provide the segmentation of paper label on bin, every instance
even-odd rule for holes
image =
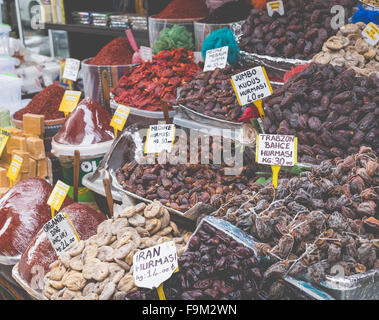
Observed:
[[[59,109],[59,111],[66,113],[70,113],[75,109],[78,104],[82,93],[80,92],[82,91],[74,91],[66,90],[61,102]]]
[[[267,5],[268,16],[272,16],[274,12],[278,12],[281,16],[283,16],[285,12],[284,11],[284,6],[282,1],[281,0],[279,1],[273,1],[267,2],[266,7]]]
[[[2,128],[0,128],[0,158],[4,150],[10,136],[10,130]]]
[[[140,46],[140,51],[141,59],[146,62],[151,61],[152,61],[153,53],[152,49],[150,47]]]
[[[68,249],[72,243],[79,243],[80,239],[67,213],[60,212],[56,216],[49,221],[43,226],[43,229],[51,243],[55,251],[58,256],[68,250]]]
[[[237,97],[238,102],[242,106],[252,103],[257,100],[261,100],[266,97],[271,95],[273,91],[264,67],[259,66],[242,72],[232,76],[231,80],[233,88]]]
[[[15,181],[19,173],[23,162],[23,158],[17,155],[14,155],[13,157],[7,173],[7,176],[10,180]]]
[[[69,58],[67,58],[65,62],[65,66],[62,78],[65,79],[75,81],[77,80],[80,67],[80,60]]]
[[[221,69],[225,68],[227,62],[228,54],[228,46],[224,46],[224,47],[208,50],[206,53],[206,55],[203,72],[209,71],[213,71],[217,68],[221,68]]]
[[[68,185],[59,180],[58,180],[47,202],[48,205],[53,209],[57,211],[59,211],[65,199],[70,188]]]
[[[144,152],[147,154],[155,153],[158,154],[164,150],[171,152],[175,137],[175,124],[158,124],[156,125],[150,125],[147,134]]]
[[[176,247],[174,241],[169,241],[137,252],[133,257],[133,273],[136,286],[151,289],[156,288],[164,282],[169,279],[178,267],[178,261]]]
[[[371,45],[374,46],[379,42],[379,28],[372,22],[371,22],[367,24],[365,28],[362,32],[362,35],[366,41],[367,42]]]
[[[287,135],[258,134],[256,144],[256,162],[260,164],[279,166],[294,166],[297,162],[297,138],[293,136]]]
[[[125,106],[120,104],[117,108],[111,121],[110,125],[119,131],[122,131],[124,127],[130,113],[131,109]]]

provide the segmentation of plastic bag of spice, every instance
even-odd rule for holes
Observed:
[[[27,248],[22,255],[19,263],[14,266],[12,273],[17,282],[26,290],[34,294],[39,294],[42,296],[44,285],[44,278],[46,273],[50,271],[52,265],[58,258],[55,251],[42,228],[29,244]],[[106,219],[104,216],[95,210],[83,204],[78,203],[74,203],[60,210],[68,215],[78,234],[80,239],[84,241],[96,233],[97,226]]]
[[[43,179],[35,178],[30,178],[22,181],[9,190],[0,200],[0,264],[13,265],[17,263],[33,237],[42,227],[45,223],[51,219],[51,212],[50,208],[46,203],[53,189],[51,185]],[[69,205],[72,201],[67,197],[63,205]]]

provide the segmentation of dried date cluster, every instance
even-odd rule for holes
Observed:
[[[318,0],[314,1],[298,0],[284,0],[285,15],[281,16],[276,12],[272,17],[268,16],[267,9],[261,12],[257,9],[253,9],[242,29],[243,34],[240,44],[241,49],[249,52],[276,57],[303,59],[306,60],[312,58],[313,55],[321,51],[324,41],[337,32],[333,27],[331,21],[335,14],[331,13],[331,8],[335,5],[342,5],[345,9],[345,24],[352,14],[352,10],[357,1],[349,0]]]
[[[225,120],[236,121],[242,116],[245,108],[240,106],[237,99],[230,81],[231,76],[243,71],[227,65],[223,70],[218,68],[213,71],[199,72],[195,75],[194,79],[182,87],[180,93],[180,97],[177,102],[202,114],[212,117]]]
[[[179,273],[170,278],[165,284],[165,288],[168,288],[166,298],[188,300],[197,300],[201,299],[216,300],[222,300],[259,299],[259,284],[264,275],[258,265],[258,260],[252,249],[236,241],[230,236],[223,231],[216,228],[204,220],[197,231],[191,238],[188,244],[188,247],[179,260]],[[143,290],[139,290],[128,295],[127,298],[132,299],[148,299],[155,298],[153,292]]]
[[[343,270],[345,276],[362,273],[379,266],[379,216],[377,208],[379,203],[378,187],[379,183],[378,169],[379,163],[375,154],[369,147],[361,147],[360,152],[343,159],[337,159],[334,167],[332,160],[323,162],[311,172],[304,172],[300,176],[289,179],[280,179],[277,191],[268,185],[258,192],[233,199],[230,204],[214,214],[222,217],[261,241],[256,247],[258,253],[270,256],[273,265],[265,271],[263,287],[272,292],[272,296],[279,298],[277,280],[286,274],[296,277],[306,272],[311,281],[318,283],[325,279],[326,275],[334,276],[333,270]]]
[[[299,138],[299,155],[301,162],[314,164],[335,157],[344,157],[358,152],[359,146],[363,144],[372,147],[377,153],[379,149],[378,130],[379,110],[378,106],[379,100],[379,78],[373,74],[368,77],[358,76],[353,69],[347,70],[341,67],[329,65],[311,64],[307,69],[293,76],[278,90],[274,94],[263,101],[266,118],[264,122],[264,132],[272,134],[295,135]]]
[[[248,165],[241,168],[240,174],[236,175],[225,175],[226,164],[200,164],[201,158],[201,144],[196,145],[196,151],[190,147],[185,155],[187,164],[172,164],[170,160],[162,163],[156,155],[148,155],[137,161],[128,162],[121,168],[116,173],[118,181],[124,189],[149,200],[157,199],[164,205],[178,211],[185,212],[199,202],[211,205],[215,209],[232,197],[248,190],[250,185],[254,183],[257,178],[254,173],[258,167],[253,161],[244,159],[244,163],[248,163]],[[170,155],[177,154],[178,149],[184,151],[180,146],[183,140],[180,140],[175,143],[172,151]],[[191,156],[194,152],[199,152],[198,164],[190,164]],[[210,145],[209,160],[214,161],[213,153],[215,149],[211,141]],[[188,140],[185,150],[191,145]],[[153,164],[138,164],[143,163],[155,163]]]

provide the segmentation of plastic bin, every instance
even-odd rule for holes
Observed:
[[[231,29],[232,31],[241,26],[244,22],[244,20],[236,22],[221,24],[212,24],[206,23],[199,21],[195,21],[194,24],[195,49],[195,51],[200,51],[202,50],[202,46],[205,39],[209,34],[216,30],[221,29],[225,27]]]
[[[19,110],[21,105],[21,96],[22,80],[16,76],[0,74],[0,107],[10,110],[11,114]]]
[[[11,30],[11,28],[10,26],[5,24],[1,24],[0,27],[0,55],[4,55],[8,56],[10,55],[9,40],[9,34]]]
[[[89,58],[82,61],[83,82],[85,97],[88,97],[102,105],[105,106],[104,88],[103,81],[103,75],[104,71],[108,72],[110,81],[109,88],[116,87],[120,79],[126,72],[130,71],[134,67],[138,64],[126,65],[114,65],[102,66],[87,64],[93,58]]]
[[[0,56],[0,73],[11,73],[15,74],[16,72],[15,65],[16,67],[17,61],[17,60],[9,56]]]
[[[149,17],[149,35],[150,47],[153,48],[153,46],[158,37],[159,37],[159,33],[165,28],[171,28],[175,25],[179,25],[185,27],[193,36],[193,40],[195,44],[194,29],[194,21],[198,21],[204,18],[204,17],[184,19],[164,19],[154,18],[154,16],[150,16],[152,17]]]

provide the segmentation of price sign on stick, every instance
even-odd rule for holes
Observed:
[[[47,203],[51,208],[52,217],[54,217],[55,213],[55,211],[59,211],[66,197],[70,187],[66,184],[59,180],[58,180],[47,202]]]
[[[239,103],[242,106],[252,103],[255,104],[261,116],[263,121],[265,117],[262,105],[262,99],[266,97],[271,95],[273,91],[266,72],[264,67],[255,67],[232,76],[231,82]]]
[[[51,243],[56,252],[58,256],[64,252],[69,248],[72,243],[77,243],[81,241],[67,213],[59,213],[53,218],[44,225],[43,229]]]
[[[162,286],[163,282],[169,279],[172,275],[172,274],[178,270],[178,261],[176,249],[174,241],[169,241],[137,252],[133,257],[133,275],[136,286],[151,289],[156,288],[160,288],[160,298],[165,299]]]
[[[228,54],[228,46],[224,46],[224,47],[209,50],[206,52],[206,56],[203,71],[212,71],[216,69],[217,68],[221,68],[221,69],[225,68],[227,62]]]
[[[111,121],[110,126],[112,126],[114,128],[115,138],[117,138],[117,135],[118,131],[122,131],[124,127],[130,113],[131,109],[127,107],[122,105],[118,105],[117,109]]]
[[[156,125],[150,125],[148,130],[147,135],[144,152],[147,154],[156,153],[158,154],[164,150],[171,151],[174,142],[175,136],[175,125],[171,124],[160,124]]]
[[[297,138],[293,136],[285,135],[281,135],[259,134],[256,141],[256,162],[260,164],[271,165],[273,173],[273,183],[275,188],[277,188],[278,180],[278,175],[281,166],[294,166],[297,162]]]
[[[2,128],[0,128],[0,158],[4,150],[10,136],[10,130]]]
[[[285,12],[284,11],[284,6],[282,1],[269,1],[271,2],[267,2],[266,6],[267,6],[268,15],[271,17],[272,16],[274,12],[278,12],[281,16],[283,16]]]
[[[146,62],[152,61],[153,52],[151,48],[150,47],[140,46],[139,52],[140,50],[141,59]]]
[[[379,28],[373,22],[369,22],[371,23],[368,23],[364,30],[362,31],[362,35],[364,38],[370,45],[375,46],[379,41]]]
[[[11,187],[14,185],[14,182],[17,178],[21,168],[23,162],[23,158],[17,155],[14,155],[13,157],[7,173],[7,177],[9,178]]]
[[[67,58],[65,62],[65,66],[62,78],[69,80],[75,81],[77,80],[80,67],[80,60],[69,58]]]
[[[75,109],[79,102],[81,95],[81,91],[74,91],[67,90],[65,93],[63,97],[60,105],[59,110],[60,111],[65,113],[65,117]]]

